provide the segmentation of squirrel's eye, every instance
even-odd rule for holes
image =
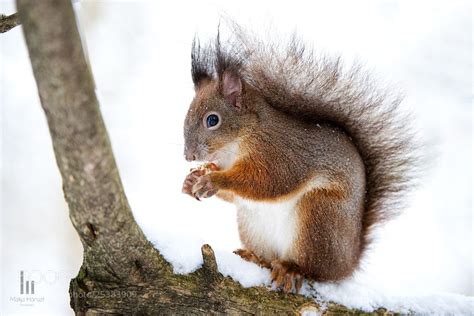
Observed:
[[[220,123],[220,118],[218,114],[216,113],[209,113],[205,118],[205,126],[209,129],[216,129],[219,127]]]
[[[212,127],[216,126],[219,122],[219,119],[217,115],[213,114],[212,114],[207,117],[207,125],[208,127]]]

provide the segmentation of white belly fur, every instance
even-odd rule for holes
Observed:
[[[290,258],[294,249],[293,245],[297,236],[297,204],[304,194],[318,187],[322,187],[328,184],[328,181],[322,177],[314,178],[307,187],[288,199],[278,202],[262,202],[245,199],[236,195],[234,202],[238,208],[237,217],[240,232],[245,234],[245,238],[240,238],[248,241],[244,246],[249,248],[258,255],[268,260],[280,259],[284,260]]]

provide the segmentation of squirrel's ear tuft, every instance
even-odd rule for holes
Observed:
[[[242,82],[238,74],[230,71],[225,71],[222,77],[222,91],[224,96],[228,103],[237,108],[241,107],[240,97],[242,92]]]
[[[191,73],[193,82],[196,90],[200,87],[210,82],[212,79],[214,71],[214,57],[213,48],[209,45],[202,47],[198,38],[195,37],[192,44],[191,57]]]

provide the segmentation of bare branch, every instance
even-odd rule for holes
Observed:
[[[203,258],[203,264],[202,268],[208,279],[210,283],[215,283],[221,281],[223,277],[219,272],[214,252],[211,247],[207,244],[206,244],[201,247],[201,250]]]
[[[134,281],[135,275],[133,262],[142,260],[144,269],[148,263],[158,264],[157,260],[162,261],[135,222],[125,195],[96,97],[92,76],[85,58],[71,2],[62,0],[18,0],[19,17],[24,21],[23,29],[42,105],[46,115],[58,166],[62,176],[64,193],[69,206],[71,219],[82,240],[85,253],[85,263],[96,266],[89,272],[100,276],[111,274],[118,280]],[[155,269],[148,269],[149,277],[156,276]],[[126,245],[130,247],[125,257],[123,252]],[[161,262],[164,267],[169,267]]]
[[[4,33],[21,24],[18,13],[14,13],[14,14],[8,16],[3,14],[0,14],[0,33]]]

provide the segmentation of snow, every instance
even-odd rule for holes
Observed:
[[[325,301],[333,301],[352,308],[360,309],[364,311],[371,311],[383,307],[389,310],[401,313],[429,314],[444,315],[448,314],[457,315],[467,315],[472,314],[474,306],[474,301],[471,297],[467,297],[463,295],[447,293],[409,295],[405,294],[390,294],[369,286],[365,283],[357,280],[351,279],[338,284],[316,284],[305,294],[315,296],[320,300]]]
[[[405,288],[403,292],[383,291],[372,285],[365,275],[358,272],[353,278],[339,282],[322,283],[305,281],[301,293],[313,298],[324,306],[326,302],[331,301],[336,302],[348,307],[368,311],[372,311],[382,307],[401,313],[408,313],[442,315],[450,314],[455,315],[470,315],[474,310],[474,298],[463,295],[450,293],[410,293],[410,289]],[[174,272],[182,274],[191,273],[202,265],[202,259],[200,248],[205,241],[186,237],[178,237],[174,234],[159,234],[160,241],[154,243],[165,258],[173,264]],[[216,258],[219,270],[224,276],[229,276],[241,283],[244,287],[257,286],[264,286],[273,290],[270,279],[270,271],[248,262],[235,255],[231,251],[216,250]]]
[[[382,307],[401,313],[408,313],[442,315],[470,315],[474,310],[474,298],[463,295],[450,293],[427,293],[407,294],[411,291],[407,288],[401,293],[382,291],[370,284],[370,280],[365,276],[358,273],[353,278],[337,283],[322,283],[305,281],[301,293],[313,298],[324,306],[326,302],[331,301],[339,303],[347,307],[368,311],[372,311]],[[203,264],[200,249],[205,240],[186,238],[180,238],[172,234],[160,234],[160,242],[155,242],[156,246],[168,261],[172,262],[175,273],[185,274],[192,272]],[[241,283],[244,287],[257,286],[264,286],[273,290],[270,279],[270,271],[248,262],[228,251],[216,250],[216,258],[220,272],[225,276],[229,276]]]
[[[367,311],[382,306],[395,311],[425,314],[474,314],[472,203],[472,53],[471,4],[466,1],[321,1],[250,1],[228,2],[204,0],[183,2],[161,1],[83,1],[77,5],[103,112],[125,188],[136,219],[148,237],[171,263],[176,273],[190,273],[202,264],[200,246],[206,242],[214,248],[220,271],[247,286],[262,285],[270,286],[269,271],[244,261],[232,253],[239,245],[234,206],[214,198],[198,202],[180,193],[182,181],[191,166],[183,159],[182,123],[193,92],[189,71],[190,44],[196,31],[205,38],[213,36],[221,14],[226,14],[258,31],[274,26],[285,34],[296,31],[323,52],[341,54],[348,60],[359,58],[382,79],[399,85],[406,95],[404,106],[415,112],[418,131],[427,144],[428,172],[403,215],[379,231],[377,240],[363,262],[363,268],[352,278],[338,284],[305,284],[304,293],[322,300],[330,300]],[[45,120],[41,109],[20,27],[1,35],[1,122],[2,144],[1,245],[1,315],[61,315],[70,313],[67,291],[69,281],[77,272],[81,263],[82,248],[69,220]],[[25,269],[36,282],[38,294],[46,300],[33,306],[22,306],[9,299],[17,294],[17,274]],[[0,12],[11,13],[15,11],[12,1],[1,1]]]

